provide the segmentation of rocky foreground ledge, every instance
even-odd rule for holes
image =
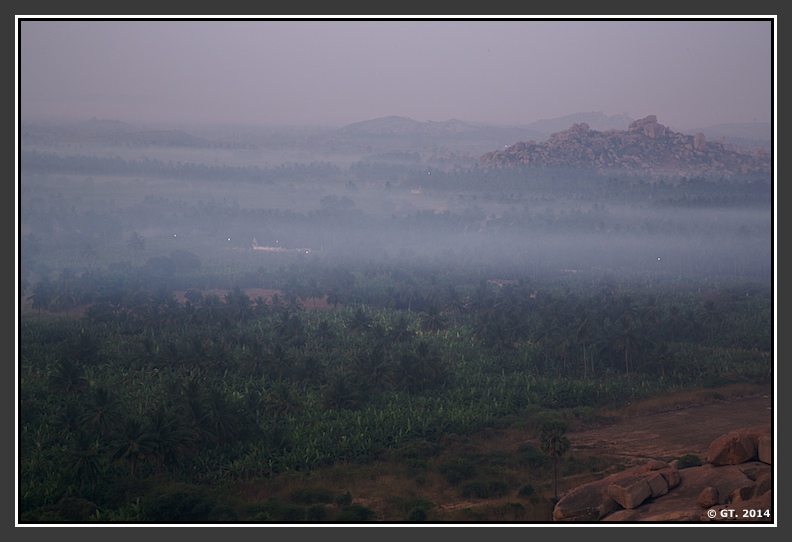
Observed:
[[[634,522],[638,523],[695,522],[755,522],[774,523],[773,503],[772,436],[771,423],[761,426],[735,430],[715,439],[708,448],[706,462],[700,466],[678,469],[678,461],[649,460],[646,464],[635,466],[597,481],[576,487],[562,496],[554,508],[553,519],[559,522]]]

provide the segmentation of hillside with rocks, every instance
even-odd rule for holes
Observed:
[[[480,157],[480,165],[487,167],[510,167],[528,165],[543,167],[556,166],[595,170],[606,172],[612,171],[688,175],[744,175],[751,174],[762,175],[771,173],[771,154],[762,149],[746,150],[728,143],[720,138],[710,142],[701,131],[693,135],[674,132],[658,122],[654,114],[630,123],[626,131],[615,130],[593,131],[587,123],[577,123],[567,130],[553,134],[544,142],[529,141],[519,142],[501,151],[489,152]]]
[[[576,487],[564,495],[557,503],[553,512],[554,521],[569,522],[590,521],[621,522],[719,522],[727,521],[772,522],[774,517],[773,499],[772,438],[772,427],[770,423],[734,430],[720,436],[712,441],[706,450],[706,462],[700,465],[683,468],[678,459],[669,462],[653,459],[596,481]]]

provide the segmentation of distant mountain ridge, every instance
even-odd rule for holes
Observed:
[[[36,143],[40,141],[64,140],[99,143],[110,145],[194,147],[206,146],[208,142],[200,137],[194,136],[182,130],[174,129],[140,129],[122,121],[98,119],[94,118],[84,122],[66,122],[46,124],[34,123],[23,123],[20,131],[24,143]]]
[[[350,124],[324,135],[337,141],[348,143],[356,142],[369,144],[373,143],[397,145],[424,146],[467,143],[482,152],[486,149],[501,147],[522,139],[543,137],[542,133],[523,126],[507,126],[475,124],[454,119],[439,122],[431,121],[421,122],[404,116],[388,116]]]
[[[654,114],[632,122],[625,130],[593,131],[587,123],[574,124],[570,129],[554,134],[544,142],[538,143],[532,140],[520,142],[502,151],[493,151],[485,154],[479,159],[482,166],[489,167],[510,167],[523,165],[572,167],[606,171],[617,171],[686,174],[769,174],[771,170],[770,154],[762,149],[748,151],[721,140],[711,141],[701,132],[691,135],[676,133],[658,122]]]
[[[83,141],[102,144],[138,146],[228,147],[241,146],[248,148],[275,143],[282,146],[283,142],[302,148],[363,148],[375,152],[398,151],[422,151],[435,148],[453,148],[475,157],[487,152],[501,150],[518,142],[533,141],[544,141],[576,124],[586,124],[590,130],[603,132],[611,130],[625,131],[634,120],[625,114],[607,115],[601,112],[581,112],[557,118],[540,120],[526,125],[493,125],[467,122],[456,119],[422,122],[403,116],[389,116],[357,122],[336,129],[301,127],[298,132],[265,127],[238,132],[231,128],[220,127],[202,135],[197,135],[190,129],[162,129],[142,128],[117,120],[92,119],[82,122],[54,123],[23,122],[19,125],[21,139],[25,145],[58,141]],[[760,148],[769,152],[771,148],[771,126],[768,122],[767,123],[723,124],[698,129],[689,133],[703,133],[708,141],[722,140],[726,143],[746,149]],[[230,138],[216,134],[231,134]]]
[[[424,138],[447,138],[451,140],[488,141],[509,144],[526,140],[542,141],[577,124],[587,124],[591,130],[600,131],[615,130],[626,131],[635,120],[625,113],[614,115],[607,115],[602,112],[581,112],[561,117],[536,121],[526,125],[491,125],[471,123],[455,119],[439,122],[432,121],[422,122],[401,116],[389,116],[353,123],[331,132],[335,136],[342,136],[347,140],[359,137],[373,137],[377,139],[388,139],[395,142],[400,138],[410,138],[414,140]],[[690,134],[702,133],[711,141],[721,139],[726,142],[747,149],[761,148],[769,151],[771,147],[771,125],[768,123],[722,124],[685,131]]]

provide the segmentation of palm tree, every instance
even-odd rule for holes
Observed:
[[[303,341],[304,330],[305,326],[301,317],[298,313],[292,313],[285,311],[280,313],[280,320],[273,325],[279,339],[288,344],[297,345],[301,344]]]
[[[722,320],[722,318],[718,304],[712,300],[706,300],[702,303],[700,321],[703,323],[707,330],[709,339],[713,338],[715,330]]]
[[[560,358],[564,372],[566,372],[568,355],[572,345],[575,342],[577,327],[576,321],[568,320],[559,324],[555,331],[555,349],[556,355]]]
[[[224,391],[215,387],[211,387],[206,394],[206,399],[208,419],[208,424],[211,432],[219,443],[223,444],[227,443],[235,438],[239,432],[243,422],[233,404]]]
[[[130,467],[130,476],[134,477],[139,463],[155,451],[156,447],[154,437],[147,431],[142,419],[135,417],[131,417],[126,420],[123,428],[112,437],[112,457],[114,459],[128,463]]]
[[[430,279],[429,284],[423,289],[422,294],[423,298],[429,306],[439,306],[441,302],[441,288],[436,278],[433,275]]]
[[[166,409],[162,404],[146,414],[148,426],[152,447],[151,453],[156,461],[156,469],[160,470],[169,464],[177,461],[180,455],[189,451],[192,444],[192,434],[180,426],[178,418],[172,411]]]
[[[539,437],[540,443],[540,448],[542,452],[551,457],[553,462],[554,494],[554,501],[558,501],[557,492],[557,460],[566,453],[570,445],[569,439],[563,435],[567,429],[565,422],[555,421],[549,421],[542,424]]]
[[[265,348],[262,340],[256,336],[246,341],[243,348],[243,352],[240,358],[239,369],[243,375],[259,378],[263,375],[263,361],[265,354]]]
[[[447,379],[449,372],[448,366],[438,352],[429,342],[421,340],[402,352],[397,356],[389,374],[391,383],[394,390],[411,394],[439,386]]]
[[[362,351],[355,356],[351,365],[351,369],[355,375],[363,383],[368,387],[378,390],[384,389],[390,377],[391,365],[385,345],[380,344],[376,344],[373,348]]]
[[[33,288],[33,293],[28,298],[32,303],[31,307],[40,314],[43,309],[47,309],[53,301],[55,293],[54,290],[54,286],[48,276],[44,276]]]
[[[631,377],[630,367],[634,365],[633,356],[638,353],[643,339],[641,331],[632,317],[624,313],[615,323],[613,327],[611,336],[614,348],[623,354],[625,363],[625,369],[628,381]]]
[[[446,310],[450,310],[453,316],[453,323],[456,324],[456,319],[465,309],[465,303],[456,287],[452,284],[448,284],[445,291],[444,304]]]
[[[211,293],[206,295],[200,305],[199,313],[201,320],[207,323],[211,323],[217,320],[221,315],[223,307],[223,302],[219,295],[215,293]]]
[[[345,296],[342,290],[336,287],[334,287],[328,292],[326,302],[336,308],[340,305],[343,305],[345,298]]]
[[[406,304],[407,311],[412,310],[412,304],[418,299],[420,295],[417,289],[415,284],[412,280],[408,280],[404,285],[400,293],[400,301],[404,304]]]
[[[411,322],[409,317],[404,313],[399,313],[392,322],[390,329],[390,337],[393,342],[397,342],[408,341],[415,335],[414,331],[410,329]]]
[[[435,332],[446,329],[446,323],[438,305],[434,304],[429,304],[420,314],[420,323],[422,331]]]
[[[322,389],[321,403],[324,408],[331,409],[358,409],[367,399],[367,394],[364,386],[357,375],[341,372],[340,371],[333,374],[329,379],[327,383]]]
[[[369,330],[371,326],[371,319],[364,311],[362,307],[358,307],[353,314],[351,319],[347,326],[347,330],[351,332],[361,332]]]
[[[278,340],[271,343],[265,351],[262,359],[265,376],[271,379],[279,381],[289,379],[295,370],[295,359],[294,350],[282,341]]]
[[[121,419],[120,408],[120,403],[112,394],[109,388],[101,384],[91,389],[89,400],[84,414],[82,418],[82,424],[86,429],[94,432],[103,438],[109,435],[115,428]]]
[[[83,367],[74,362],[72,358],[68,357],[64,357],[57,360],[54,370],[48,377],[48,390],[57,394],[68,394],[77,391],[85,391],[88,387],[88,382]]]
[[[586,353],[592,346],[594,340],[593,335],[593,325],[587,309],[581,308],[579,312],[578,320],[576,324],[575,337],[576,343],[582,347],[583,375],[584,380],[588,378],[589,364],[591,367],[592,376],[594,371],[593,360],[587,360]]]
[[[247,322],[254,315],[252,302],[246,292],[243,291],[240,286],[236,285],[232,290],[225,295],[225,302],[231,313],[233,320],[240,322]]]
[[[138,232],[134,231],[126,242],[126,246],[135,253],[138,253],[144,250],[145,246],[145,240]]]
[[[94,484],[102,477],[103,469],[100,451],[100,444],[98,436],[91,435],[86,432],[80,430],[69,434],[67,447],[64,455],[68,471],[78,483]]]
[[[81,421],[84,414],[80,403],[69,397],[61,397],[60,401],[51,416],[51,422],[58,435],[67,436],[77,431],[81,430]]]

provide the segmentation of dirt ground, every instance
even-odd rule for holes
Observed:
[[[773,399],[768,393],[679,408],[670,411],[622,417],[613,423],[603,427],[578,431],[571,431],[566,434],[571,444],[570,450],[577,451],[591,450],[593,454],[623,458],[629,463],[640,461],[650,458],[669,460],[688,454],[698,455],[704,462],[709,444],[716,438],[733,430],[774,422]]]

